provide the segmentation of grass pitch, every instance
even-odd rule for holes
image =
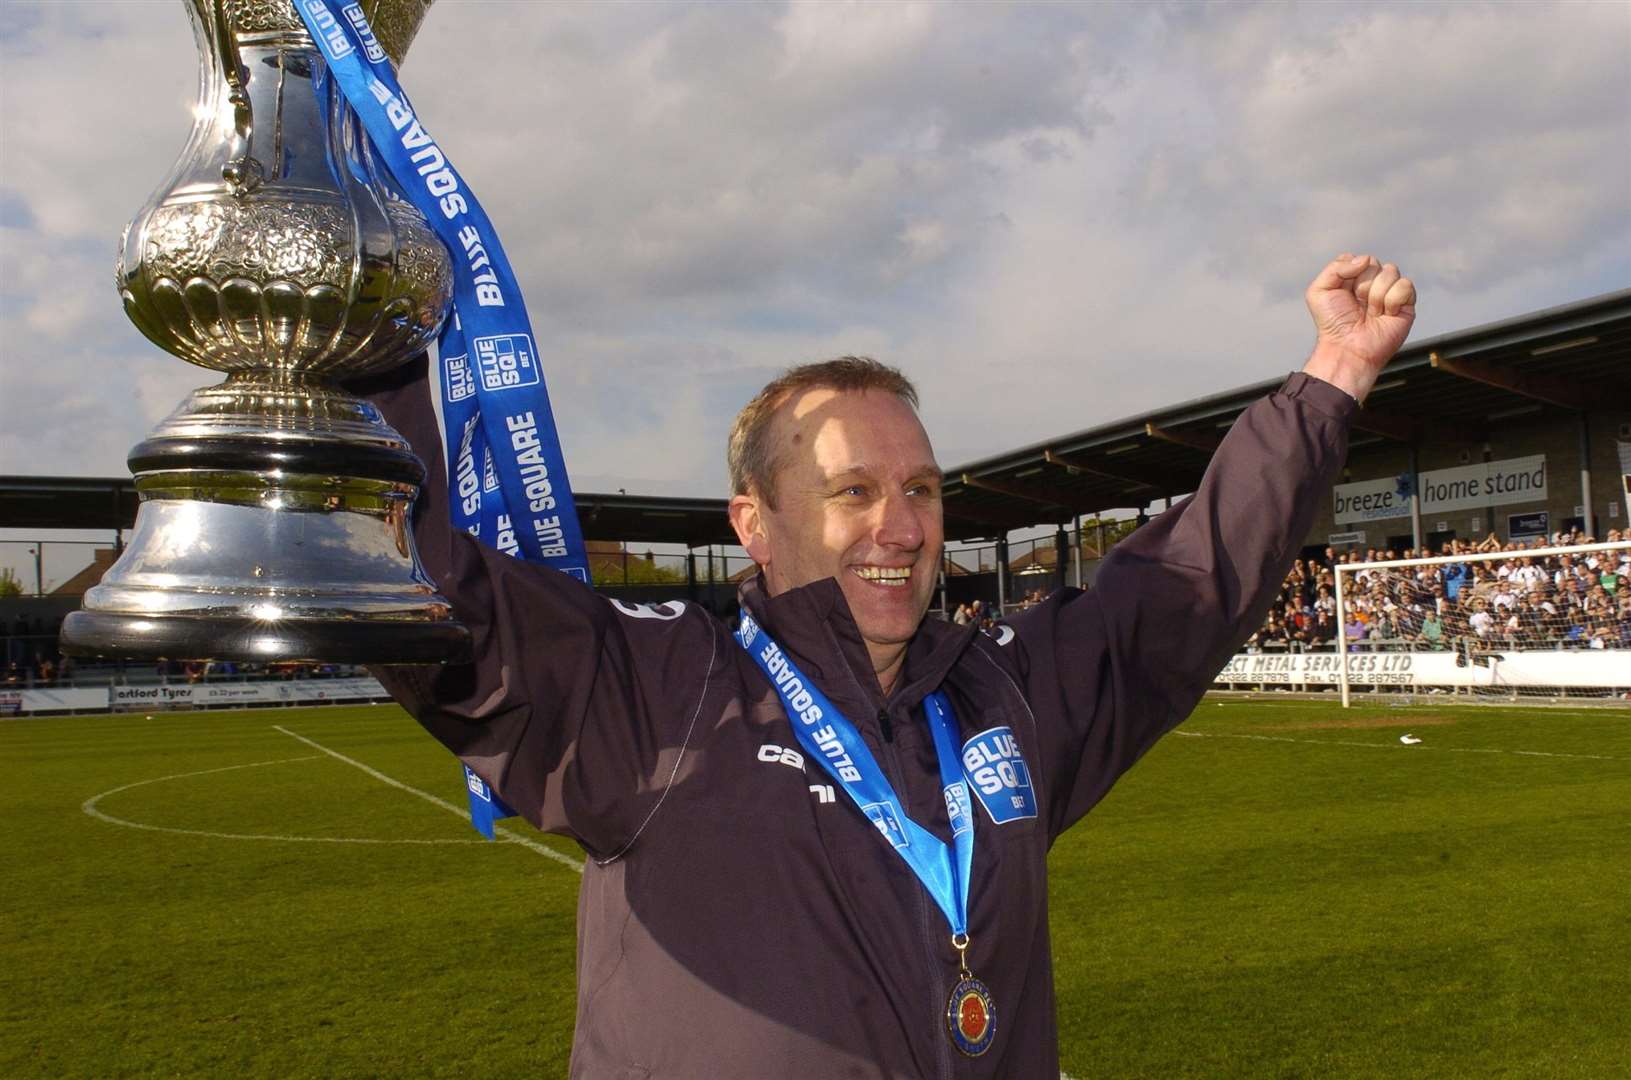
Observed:
[[[1052,852],[1051,902],[1064,1070],[1085,1077],[1623,1077],[1631,1033],[1631,711],[1572,712],[1491,707],[1338,710],[1323,702],[1206,702]],[[561,1076],[573,1029],[576,872],[549,853],[577,858],[572,844],[505,823],[531,843],[487,844],[434,797],[462,810],[464,795],[454,762],[394,706],[21,719],[0,724],[0,1077]]]

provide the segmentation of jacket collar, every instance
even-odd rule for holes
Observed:
[[[806,674],[835,702],[852,697],[849,687],[860,686],[866,705],[875,711],[883,702],[866,645],[837,581],[830,577],[770,597],[762,573],[741,584],[739,601]],[[887,704],[892,707],[915,707],[927,694],[939,688],[963,652],[968,648],[978,630],[925,617],[908,645],[906,661]]]

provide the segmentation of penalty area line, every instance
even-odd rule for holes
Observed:
[[[349,765],[390,786],[414,795],[463,819],[467,818],[466,810],[434,794],[420,790],[387,775],[359,761],[279,725],[272,725],[273,729],[299,741],[337,760]],[[515,834],[500,826],[495,826],[496,833],[504,841],[518,844],[571,868],[581,874],[583,870],[582,863],[539,842]]]

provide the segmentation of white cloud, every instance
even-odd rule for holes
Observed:
[[[1631,175],[1631,14],[1617,5],[1466,4],[1443,7],[1388,5],[1355,15],[1334,7],[1315,8],[1316,24],[1281,23],[1261,8],[1223,33],[1180,19],[1167,27],[1169,45],[1210,75],[1212,137],[1156,146],[1141,182],[1149,210],[1165,213],[1174,203],[1207,212],[1215,224],[1201,233],[1219,262],[1250,260],[1279,293],[1299,292],[1308,272],[1303,252],[1371,244],[1413,268],[1424,284],[1477,294],[1511,271],[1543,266],[1577,276],[1583,265],[1625,264]]]
[[[493,215],[525,287],[575,479],[581,488],[719,494],[723,435],[735,408],[782,365],[856,351],[902,363],[924,388],[930,430],[947,465],[1157,405],[1268,378],[1297,366],[1310,337],[1298,297],[1312,272],[1338,249],[1367,248],[1399,261],[1423,286],[1421,334],[1446,331],[1597,293],[1631,281],[1631,15],[1623,5],[947,5],[604,5],[444,3],[433,9],[402,73],[417,107]],[[196,58],[179,5],[160,3],[9,4],[0,45],[0,239],[0,472],[121,473],[125,450],[208,374],[161,355],[126,323],[110,284],[119,230],[163,177],[187,136]]]

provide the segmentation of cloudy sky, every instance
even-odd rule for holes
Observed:
[[[1341,249],[1370,251],[1401,264],[1421,289],[1417,337],[1447,332],[1631,285],[1631,6],[1622,2],[1394,4],[610,4],[444,0],[433,9],[402,73],[419,111],[496,221],[526,292],[576,487],[709,496],[724,493],[723,436],[734,409],[782,366],[851,351],[899,363],[919,382],[939,459],[948,466],[1159,405],[1264,379],[1299,366],[1312,337],[1299,294],[1317,268]],[[165,175],[187,136],[197,76],[193,38],[180,0],[0,0],[0,473],[123,475],[125,452],[190,389],[215,378],[151,347],[126,321],[111,283],[121,227]]]

